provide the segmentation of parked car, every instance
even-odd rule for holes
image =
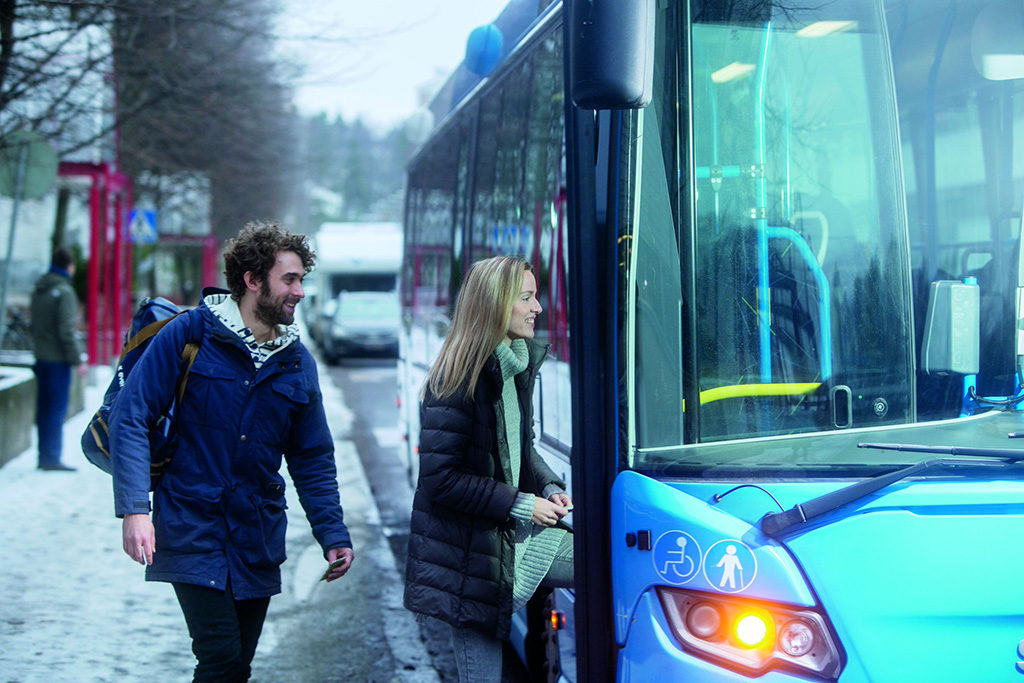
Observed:
[[[334,316],[337,307],[337,297],[324,302],[322,309],[313,307],[312,312],[308,314],[307,325],[310,336],[322,349]]]
[[[336,308],[328,328],[324,330],[321,346],[325,360],[332,365],[345,356],[360,354],[377,354],[397,357],[400,309],[397,291],[387,292],[343,292],[338,295]]]

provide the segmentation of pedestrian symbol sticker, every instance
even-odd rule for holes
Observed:
[[[656,541],[652,552],[655,570],[664,581],[673,585],[682,585],[689,581],[697,574],[701,564],[701,548],[695,539],[690,535],[682,531],[674,530],[663,533]]]
[[[757,570],[756,558],[750,548],[741,541],[733,539],[724,539],[713,544],[704,556],[703,567],[704,577],[713,589],[726,593],[735,593],[745,590],[753,583]]]

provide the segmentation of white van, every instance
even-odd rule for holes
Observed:
[[[309,333],[327,357],[330,332],[338,312],[339,296],[343,293],[382,293],[397,297],[397,278],[402,258],[402,228],[400,223],[380,222],[332,222],[322,224],[312,241],[317,257],[317,266],[308,278],[316,294],[311,303],[308,319]]]

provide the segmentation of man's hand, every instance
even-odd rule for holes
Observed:
[[[327,558],[329,565],[333,565],[335,562],[340,561],[339,565],[329,569],[324,578],[328,583],[345,575],[351,566],[354,559],[354,552],[352,548],[344,547],[330,549],[327,554]]]
[[[123,550],[135,561],[147,565],[152,564],[153,556],[155,552],[155,531],[149,514],[139,513],[141,514],[124,514],[122,526],[123,542]]]
[[[565,506],[537,496],[535,496],[534,508],[531,520],[535,523],[547,527],[554,526],[559,520],[567,515],[568,511]],[[553,494],[552,499],[553,497],[566,494]]]

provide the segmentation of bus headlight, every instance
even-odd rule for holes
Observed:
[[[787,669],[828,679],[837,679],[842,667],[842,659],[837,641],[825,616],[812,609],[677,588],[659,587],[657,593],[674,636],[685,649],[701,657],[746,674],[760,674],[770,669]]]
[[[688,611],[686,625],[689,630],[700,638],[709,638],[719,633],[722,625],[722,617],[718,610],[712,605],[708,603],[700,603],[695,605]]]
[[[814,649],[816,638],[813,626],[800,619],[795,619],[784,625],[780,630],[778,639],[780,649],[791,657],[802,657]]]

